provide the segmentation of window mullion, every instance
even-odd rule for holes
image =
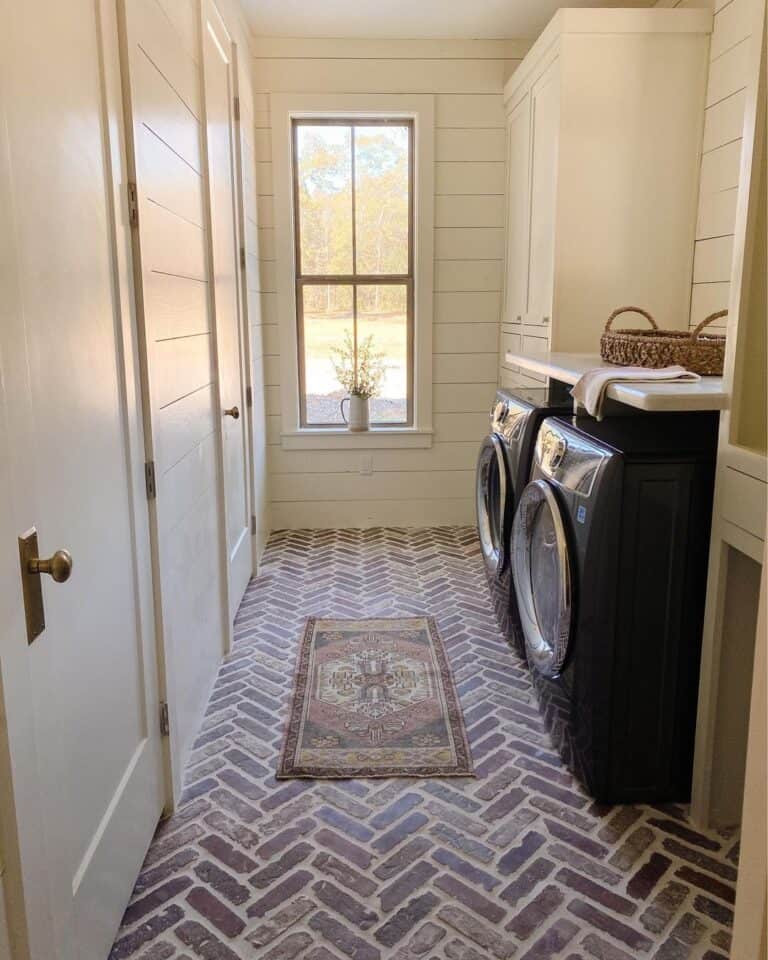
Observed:
[[[355,125],[351,124],[351,173],[352,241],[352,275],[357,276],[356,251],[357,247],[356,240],[356,177],[355,154]],[[358,363],[358,330],[357,307],[357,284],[353,282],[353,349],[354,381],[357,385]]]
[[[354,378],[355,384],[357,384],[358,364],[358,331],[357,308],[357,284],[353,284],[352,290],[353,294],[353,337],[354,367]]]
[[[352,274],[357,275],[356,250],[356,182],[355,147],[355,125],[352,123],[350,140],[351,146],[351,162],[350,166],[351,182],[351,212],[352,242]]]

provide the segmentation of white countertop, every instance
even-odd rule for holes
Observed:
[[[702,377],[701,381],[690,383],[612,383],[606,392],[608,398],[642,410],[661,412],[721,410],[728,406],[728,394],[724,391],[722,377]],[[569,384],[574,384],[584,372],[597,368],[619,368],[602,360],[599,354],[584,354],[557,352],[531,354],[509,350],[506,354],[506,362],[520,368],[548,376]]]

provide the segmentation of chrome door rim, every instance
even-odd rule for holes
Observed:
[[[489,434],[481,447],[478,463],[476,479],[476,507],[478,531],[482,551],[487,565],[497,577],[502,574],[508,562],[508,551],[505,544],[507,530],[505,520],[507,493],[507,470],[502,441],[496,434]],[[486,499],[481,479],[482,462],[490,441],[495,457],[499,480],[498,528],[500,542],[498,546],[494,542],[491,527],[491,519],[488,512]]]
[[[520,498],[512,532],[512,556],[514,584],[528,657],[535,668],[545,676],[554,677],[560,673],[568,653],[572,611],[572,581],[566,533],[557,499],[551,485],[544,480],[535,480],[528,484]],[[530,544],[533,525],[539,510],[545,506],[550,510],[554,527],[559,566],[561,574],[558,585],[556,633],[553,646],[541,633],[534,606],[534,586],[531,579],[531,557]]]

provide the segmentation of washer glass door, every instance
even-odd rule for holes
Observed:
[[[565,529],[554,489],[544,480],[536,480],[527,485],[520,499],[512,534],[513,577],[528,657],[532,665],[545,676],[554,677],[559,674],[567,656],[571,632],[572,606],[572,574]]]
[[[510,489],[505,456],[501,439],[495,434],[491,434],[484,439],[479,453],[476,475],[476,502],[478,533],[486,567],[491,575],[500,576],[506,566],[508,561],[509,514],[507,500]]]

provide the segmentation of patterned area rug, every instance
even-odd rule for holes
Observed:
[[[354,620],[308,618],[298,657],[291,711],[277,778],[338,778],[462,776],[473,775],[471,756],[454,682],[437,625],[432,617]]]

